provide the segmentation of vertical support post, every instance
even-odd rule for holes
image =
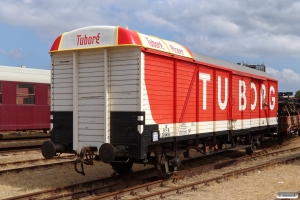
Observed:
[[[145,57],[144,52],[140,52],[139,55],[139,79],[138,94],[139,92],[138,99],[138,111],[142,112],[143,111],[144,111],[143,105],[144,95],[143,84],[144,86],[144,75]],[[141,135],[142,134],[144,130],[144,126],[142,125],[138,125],[138,131]],[[144,118],[143,120],[145,120]],[[145,117],[146,119],[146,116]]]
[[[246,111],[242,109],[241,112],[241,127],[242,133],[245,128],[244,115],[244,111]],[[242,79],[245,83],[245,79],[242,75]],[[243,92],[245,92],[245,88],[243,86]],[[244,103],[243,106],[245,103],[244,101]]]
[[[174,122],[173,127],[173,136],[177,136],[179,132],[180,128],[180,124],[177,125],[177,62],[176,58],[174,58],[173,71],[173,124]]]
[[[55,71],[54,65],[54,61],[52,57],[53,55],[53,53],[51,53],[51,63],[50,61],[51,71],[50,86],[50,93],[51,91],[50,98],[50,114],[53,110],[54,112],[54,107],[53,98],[54,100],[53,96],[54,98],[53,90],[54,86],[53,85],[54,82],[52,81],[54,77],[54,69]],[[50,123],[50,130],[54,129],[53,128],[53,123]],[[53,119],[53,115],[51,114],[49,115],[51,121]],[[51,135],[51,140],[52,138],[52,133]]]
[[[139,93],[138,98],[138,111],[142,112],[143,111],[144,111],[143,103],[144,99],[144,86],[145,80],[144,76],[145,70],[144,72],[145,66],[145,56],[144,52],[140,51],[139,52],[139,78],[138,85],[139,83],[138,90],[139,90],[138,93]],[[141,141],[140,139],[141,145],[141,154],[144,158],[144,162],[145,161],[147,160],[147,156],[148,146],[147,144],[142,141],[144,141],[144,137],[143,133],[144,129],[144,125],[137,125],[138,132],[141,134]],[[146,125],[146,112],[145,114],[145,118],[143,119]]]
[[[199,135],[198,136],[199,132],[199,68],[200,68],[198,64],[196,65],[197,71],[197,75],[198,77],[196,79],[196,133],[198,137]]]
[[[263,126],[262,125],[262,118],[261,111],[262,113],[261,105],[262,97],[263,99],[262,92],[262,84],[265,83],[261,80],[260,82],[259,80],[259,100],[258,98],[259,106],[258,104],[259,108],[259,127]]]
[[[139,61],[139,92],[138,90],[139,94],[139,98],[140,96],[138,103],[138,111],[143,111],[143,95],[144,91],[143,90],[144,72],[143,68],[144,70],[144,53],[142,52],[140,52]]]
[[[104,105],[104,140],[106,143],[110,143],[110,136],[109,132],[110,128],[110,123],[109,121],[110,117],[109,100],[110,102],[109,85],[109,81],[110,77],[109,74],[110,74],[108,70],[109,70],[108,61],[108,52],[106,47],[104,50]]]
[[[228,96],[229,100],[228,103],[228,107],[227,107],[229,115],[228,120],[229,125],[228,140],[229,142],[232,138],[232,132],[233,128],[232,123],[233,118],[232,113],[233,102],[232,91],[233,90],[232,83],[232,72],[229,73],[228,86]]]
[[[216,76],[216,69],[213,69],[213,142],[216,143],[216,122],[217,124],[216,119],[216,113],[217,101],[216,101],[218,97],[217,91],[216,87],[217,89],[217,84],[218,84]]]
[[[269,105],[271,101],[270,100],[270,90],[269,92],[270,88],[270,83],[267,79],[266,81],[266,91],[267,101],[265,101],[266,104],[265,105],[266,121],[267,127],[268,125],[268,131],[269,129],[269,123],[270,111],[270,107]],[[294,118],[293,119],[294,121]]]
[[[73,51],[73,150],[78,151],[79,151],[78,136],[79,138],[78,123],[78,67],[79,69],[78,62],[78,51]]]

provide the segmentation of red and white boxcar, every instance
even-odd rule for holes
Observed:
[[[78,29],[63,34],[56,39],[50,51],[52,60],[52,91],[51,112],[53,119],[52,141],[45,142],[42,148],[43,155],[47,158],[52,158],[57,152],[82,152],[81,156],[92,151],[99,153],[100,159],[106,163],[111,163],[116,172],[122,174],[130,171],[133,162],[148,163],[154,161],[162,177],[169,177],[180,163],[177,155],[184,150],[185,156],[189,156],[189,149],[194,148],[207,154],[207,146],[218,146],[220,151],[224,144],[230,144],[226,150],[233,150],[241,147],[246,148],[248,153],[252,152],[253,145],[267,133],[276,132],[277,123],[276,119],[277,103],[277,80],[267,73],[239,65],[191,52],[185,47],[177,43],[119,27],[111,26],[95,26]],[[155,154],[154,159],[150,155],[151,151]]]
[[[33,69],[22,66],[23,67],[0,66],[0,131],[27,130],[43,130],[45,131],[50,129],[50,121],[49,117],[50,113],[50,70]]]

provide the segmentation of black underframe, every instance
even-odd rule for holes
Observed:
[[[152,132],[160,130],[158,124],[149,125],[145,125],[145,112],[110,112],[110,143],[114,146],[125,146],[128,150],[128,158],[145,159],[148,151],[153,146],[159,144],[179,142],[178,143],[190,140],[194,140],[196,145],[204,141],[208,141],[215,143],[217,138],[221,137],[226,138],[228,142],[235,136],[251,134],[257,134],[262,132],[266,135],[270,134],[270,130],[277,132],[277,125],[255,127],[248,129],[229,131],[212,132],[188,135],[173,137],[159,138],[159,141],[155,142],[152,141]],[[51,114],[54,118],[50,121],[53,123],[53,128],[51,132],[51,141],[55,144],[65,145],[67,153],[73,152],[73,111],[67,112],[52,111]],[[138,125],[143,126],[143,133],[138,132]],[[140,121],[138,118],[140,115]]]

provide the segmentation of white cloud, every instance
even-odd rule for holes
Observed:
[[[0,49],[0,53],[6,55],[6,53],[5,49]]]
[[[279,85],[279,90],[284,91],[282,92],[290,91],[294,92],[295,91],[300,90],[300,74],[296,72],[291,69],[287,68],[283,68],[282,70],[278,70],[273,68],[269,68],[267,67],[266,69],[267,73],[271,74],[272,75],[277,79],[278,79]]]
[[[177,31],[179,31],[179,27],[178,27],[171,21],[167,20],[163,18],[161,17],[163,16],[156,15],[150,11],[148,10],[146,11],[137,11],[135,14],[138,19],[140,22],[141,23],[151,24],[151,26],[155,26],[162,29],[167,29]]]
[[[16,47],[10,50],[9,51],[7,54],[12,57],[14,58],[18,58],[22,57],[23,50],[19,47]]]
[[[12,50],[7,51],[4,49],[0,49],[0,53],[7,56],[14,58],[21,58],[23,54],[23,52],[22,48],[18,47],[15,47],[11,49]]]
[[[294,57],[300,59],[300,3],[292,0],[278,1],[265,0],[267,1],[255,0],[251,1],[225,0],[204,1],[180,0],[146,0],[142,1],[128,0],[119,1],[115,0],[106,1],[94,0],[77,1],[69,0],[34,1],[30,0],[0,0],[0,23],[18,26],[23,26],[34,30],[42,37],[52,41],[59,35],[64,32],[91,25],[118,25],[139,31],[145,34],[155,34],[159,37],[164,37],[184,45],[193,51],[212,56],[237,56],[249,58],[273,56]]]
[[[267,68],[267,73],[268,73],[276,77],[280,81],[284,82],[288,84],[300,84],[300,74],[292,70],[293,69],[284,68],[280,71],[276,69],[272,68]]]

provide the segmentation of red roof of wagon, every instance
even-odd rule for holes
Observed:
[[[181,56],[185,58],[191,58],[199,63],[203,63],[214,67],[225,68],[230,70],[234,72],[242,72],[246,76],[255,77],[263,79],[267,78],[275,80],[275,78],[267,73],[263,72],[243,66],[239,65],[196,53],[192,53],[189,49],[184,46],[172,41],[166,40],[153,36],[147,35],[131,30],[117,26],[91,26],[78,29],[68,32],[64,33],[56,38],[50,50],[51,53],[54,52],[99,48],[115,47],[120,46],[138,46],[143,47],[146,49],[151,49],[173,55]]]
[[[81,49],[102,48],[116,46],[140,46],[172,54],[190,58],[194,58],[193,57],[192,53],[184,46],[174,42],[166,40],[153,36],[142,34],[135,31],[116,26],[92,26],[79,29],[64,33],[58,37],[54,42],[49,52],[65,51],[77,49]]]

